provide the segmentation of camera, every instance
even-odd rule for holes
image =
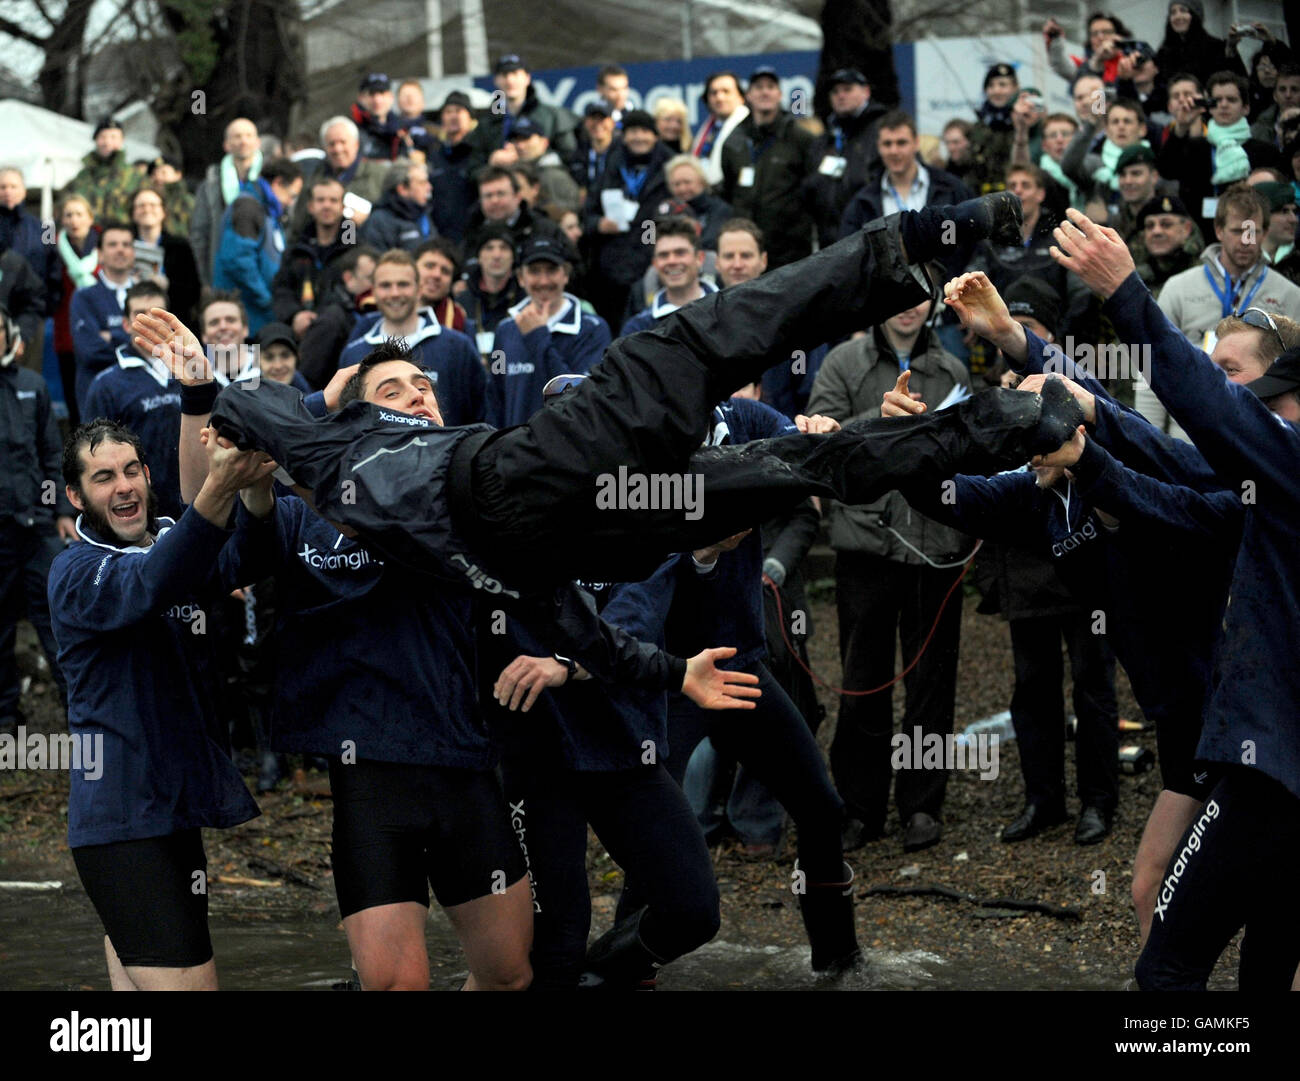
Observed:
[[[1210,105],[1209,101],[1204,97],[1199,96],[1192,99],[1191,102],[1192,107],[1199,109],[1208,109]]]

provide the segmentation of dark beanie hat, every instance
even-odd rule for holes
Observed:
[[[1032,317],[1055,336],[1060,315],[1061,300],[1054,290],[1037,278],[1025,276],[1015,280],[1003,296],[1011,316],[1021,315]]]

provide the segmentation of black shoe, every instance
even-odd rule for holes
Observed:
[[[1061,380],[1049,377],[1041,390],[1042,410],[1038,427],[1031,441],[1031,449],[1036,453],[1050,453],[1073,438],[1076,430],[1084,421],[1082,409]]]
[[[847,817],[843,825],[841,836],[842,850],[846,852],[862,848],[866,843],[879,839],[882,835],[882,829],[868,827],[866,823],[854,817]]]
[[[1004,828],[1001,834],[1001,841],[1008,843],[1014,843],[1031,838],[1065,821],[1068,816],[1063,808],[1050,810],[1037,803],[1028,803],[1018,818]]]
[[[579,990],[654,990],[657,970],[671,959],[658,957],[644,945],[639,933],[640,924],[647,908],[641,908],[630,917],[618,923],[593,943],[587,953],[585,970],[579,980]]]
[[[979,200],[986,205],[988,217],[989,239],[994,245],[1015,246],[1023,246],[1023,211],[1019,198],[1009,191],[1003,191],[986,195]]]
[[[922,850],[937,844],[941,837],[941,827],[933,817],[923,812],[919,812],[910,816],[903,834],[903,852],[912,852]]]
[[[1099,807],[1091,806],[1084,808],[1077,823],[1074,839],[1076,844],[1084,846],[1100,843],[1110,834],[1112,827],[1112,813]]]

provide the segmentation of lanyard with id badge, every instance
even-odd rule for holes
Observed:
[[[1221,289],[1215,280],[1208,266],[1203,265],[1202,269],[1213,291],[1221,302],[1221,314],[1223,318],[1237,314],[1250,308],[1251,302],[1260,289],[1269,272],[1267,268],[1264,268],[1257,282],[1239,302],[1234,302],[1234,296],[1226,289]],[[1218,340],[1212,327],[1204,333],[1202,348],[1207,355],[1212,353]]]

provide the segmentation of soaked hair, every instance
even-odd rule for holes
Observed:
[[[145,465],[145,457],[141,440],[134,432],[119,423],[101,417],[82,424],[70,434],[64,444],[62,460],[62,473],[65,485],[82,492],[81,481],[84,466],[80,456],[83,447],[92,455],[104,441],[130,445],[141,463]]]

